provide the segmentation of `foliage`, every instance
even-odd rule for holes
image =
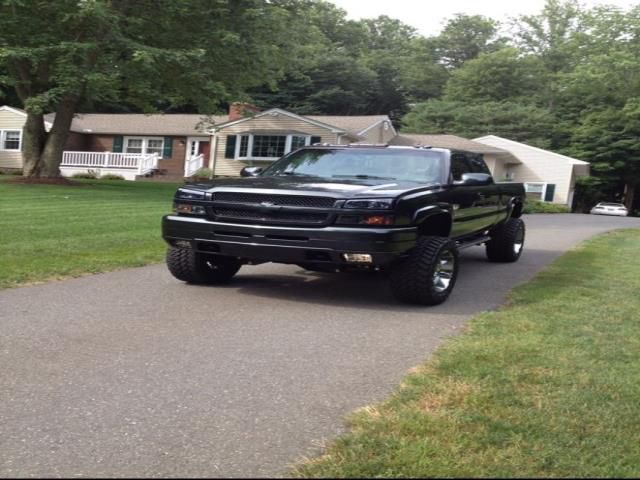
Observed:
[[[566,213],[570,213],[570,209],[566,205],[562,205],[530,199],[527,199],[523,209],[523,213],[528,214],[545,214]]]
[[[212,173],[211,169],[204,167],[199,169],[191,176],[194,178],[211,178],[212,174]]]
[[[640,288],[640,231],[635,229],[605,234],[566,254],[529,283],[514,290],[507,307],[475,317],[461,335],[445,343],[427,363],[415,368],[403,381],[397,392],[388,401],[363,408],[351,416],[351,431],[332,443],[324,455],[300,465],[294,473],[305,478],[481,478],[636,477],[640,476],[640,362],[638,355]]]
[[[548,132],[553,129],[555,123],[554,116],[545,108],[508,101],[498,102],[496,101],[470,104],[462,101],[432,100],[416,105],[403,119],[404,131],[411,133],[441,133],[454,134],[469,138],[492,134],[519,141],[523,141],[542,148],[548,147],[551,140]]]
[[[100,178],[102,180],[125,180],[123,176],[115,174],[104,174],[106,175],[101,175]]]
[[[171,211],[171,200],[177,185],[161,182],[130,182],[102,180],[77,180],[71,185],[12,184],[1,178],[0,186],[0,232],[0,289],[28,283],[143,265],[162,261],[166,249],[158,229],[159,217]]]
[[[96,171],[92,170],[88,170],[87,172],[82,172],[76,173],[72,175],[72,178],[77,179],[96,179],[98,178],[98,174]]]
[[[444,64],[454,68],[461,67],[465,62],[477,58],[480,54],[493,51],[504,45],[505,39],[497,38],[498,22],[486,17],[478,15],[471,15],[458,14],[448,21],[438,39],[440,56]]]

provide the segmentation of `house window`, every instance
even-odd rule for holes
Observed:
[[[147,144],[146,152],[147,154],[151,154],[155,153],[159,155],[161,157],[162,156],[163,148],[163,139],[148,139]]]
[[[22,132],[19,130],[0,130],[0,145],[2,150],[12,150],[19,151],[21,148],[21,140]]]
[[[309,137],[303,136],[294,135],[293,137],[292,135],[291,146],[291,151],[294,151],[308,144],[307,142]]]
[[[312,141],[319,142],[321,137],[306,135],[260,135],[247,134],[243,135],[227,135],[225,151],[225,158],[230,158],[244,160],[276,160],[288,153],[304,146],[311,145]]]
[[[156,154],[161,158],[163,154],[164,144],[164,139],[155,137],[125,137],[125,153],[138,154]]]
[[[265,158],[278,158],[284,155],[287,141],[287,136],[265,135],[253,135],[252,157]]]

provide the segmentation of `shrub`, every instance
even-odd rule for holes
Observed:
[[[570,209],[566,205],[562,205],[545,202],[534,200],[527,199],[524,206],[523,213],[529,214],[536,213],[543,213],[547,214],[558,213],[570,213]]]
[[[193,174],[191,178],[210,178],[212,173],[211,169],[204,167],[198,170]]]
[[[101,176],[100,175],[100,179],[107,180],[125,180],[123,176],[116,174],[106,174]]]
[[[72,175],[72,178],[79,179],[97,179],[98,175],[96,171],[94,170],[87,170],[87,172],[76,173]]]

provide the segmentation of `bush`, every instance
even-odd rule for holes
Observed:
[[[527,199],[524,206],[523,213],[529,214],[536,213],[552,214],[555,213],[570,213],[570,209],[566,205],[562,205],[545,202],[534,200]]]
[[[72,178],[77,179],[97,179],[98,175],[96,171],[94,170],[89,170],[86,172],[72,174]]]
[[[101,176],[100,175],[100,179],[107,180],[125,180],[123,176],[115,174],[106,174]]]
[[[205,178],[209,179],[210,178],[212,173],[211,169],[203,167],[196,171],[191,177],[192,178]]]

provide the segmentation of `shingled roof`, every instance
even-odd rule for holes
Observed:
[[[80,133],[93,134],[156,135],[195,136],[202,135],[207,135],[206,128],[212,126],[206,123],[207,117],[201,114],[128,114],[78,114],[74,117],[71,127],[71,131]],[[208,117],[216,124],[226,121],[228,117],[226,115]],[[47,115],[47,121],[53,122],[54,115]]]
[[[132,113],[114,114],[88,114],[76,114],[71,126],[71,131],[80,133],[101,134],[165,135],[177,135],[182,136],[207,135],[205,128],[213,126],[202,123],[208,118],[201,114],[136,114]],[[310,115],[303,116],[312,120],[330,125],[349,132],[358,133],[377,123],[388,119],[387,115],[351,116],[327,116]],[[228,115],[215,115],[210,117],[214,125],[222,124],[228,122]],[[48,122],[53,122],[55,115],[51,113],[45,117]]]

